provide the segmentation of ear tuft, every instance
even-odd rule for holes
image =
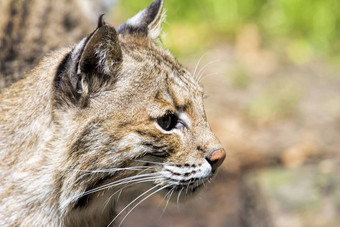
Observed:
[[[98,19],[97,28],[99,28],[106,24],[104,20],[103,21],[104,14],[101,14]]]
[[[152,40],[158,39],[161,32],[161,24],[164,18],[164,14],[162,14],[163,6],[163,0],[155,0],[146,8],[128,20],[122,25],[117,29],[118,33],[123,35],[127,34],[132,35],[142,36],[150,38]]]
[[[84,47],[80,57],[77,72],[82,72],[87,73],[92,70],[98,71],[98,73],[112,74],[117,65],[121,62],[122,58],[122,54],[116,30],[108,25],[103,25],[97,28],[94,33],[90,36],[85,46]]]

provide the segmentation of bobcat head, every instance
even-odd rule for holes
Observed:
[[[172,199],[181,201],[198,191],[214,174],[225,158],[225,151],[209,127],[203,105],[203,90],[192,74],[176,61],[172,55],[157,44],[161,29],[163,1],[155,0],[152,4],[120,26],[117,30],[104,22],[101,16],[95,30],[64,55],[54,71],[52,82],[50,104],[43,110],[51,110],[51,122],[47,125],[52,130],[50,139],[43,145],[36,146],[45,148],[41,152],[49,164],[35,171],[53,173],[53,184],[49,193],[44,193],[56,197],[49,210],[55,210],[51,216],[58,216],[60,223],[73,226],[88,225],[107,225],[115,220],[114,210],[117,205],[124,203],[128,205],[124,210],[156,193],[161,193]],[[31,212],[43,212],[37,207]]]
[[[63,190],[62,196],[66,198],[63,205],[67,206],[71,205],[71,209],[81,209],[91,203],[93,193],[107,191],[114,193],[123,188],[122,193],[126,190],[141,193],[141,188],[147,188],[148,195],[157,192],[176,194],[181,201],[180,193],[188,195],[193,193],[212,177],[225,158],[225,152],[211,130],[207,121],[203,105],[203,89],[189,72],[167,51],[155,43],[159,37],[163,2],[156,0],[148,7],[130,19],[116,30],[105,23],[100,16],[97,29],[82,41],[67,55],[59,66],[54,82],[54,117],[63,146],[66,161],[61,168],[80,171],[65,171],[60,175],[69,177],[63,183],[63,187],[68,188],[72,185],[73,190]],[[79,196],[74,197],[69,195],[71,191],[78,191]],[[83,203],[80,207],[80,199]]]

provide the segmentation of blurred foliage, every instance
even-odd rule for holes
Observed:
[[[256,119],[260,123],[265,123],[275,121],[281,118],[286,117],[296,112],[300,100],[301,94],[301,89],[292,81],[283,81],[276,81],[272,83],[267,85],[258,95],[253,98],[247,111],[248,116],[252,119]]]
[[[195,1],[189,0],[185,1],[181,0],[165,0],[165,7],[167,14],[167,22],[164,26],[167,34],[163,39],[167,46],[177,54],[184,54],[184,55],[203,50],[211,43],[215,43],[219,40],[226,41],[224,40],[233,41],[240,29],[248,24],[255,24],[260,30],[266,44],[280,47],[294,62],[299,63],[304,62],[314,56],[319,55],[330,56],[334,59],[339,58],[340,42],[340,30],[335,28],[340,27],[340,1],[336,0],[311,0],[307,1],[303,0],[205,0]],[[131,16],[151,2],[152,1],[128,0],[121,0],[115,10],[116,15],[118,11],[120,16],[125,15]]]

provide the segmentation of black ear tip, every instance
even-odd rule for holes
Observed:
[[[98,19],[98,23],[97,27],[99,28],[103,26],[104,24],[105,26],[105,22],[103,18],[104,16],[104,14],[101,14]]]
[[[147,15],[146,21],[147,19],[147,24],[149,24],[157,18],[160,17],[161,12],[163,8],[163,0],[154,0],[149,6],[147,9],[148,17]]]
[[[157,9],[161,8],[163,6],[164,2],[163,0],[155,0],[151,3],[150,7]]]
[[[145,8],[127,21],[127,22],[121,25],[117,30],[118,33],[123,34],[138,34],[142,36],[147,36],[150,30],[156,27],[155,31],[153,31],[154,37],[151,39],[153,39],[157,38],[161,29],[160,29],[158,25],[161,24],[163,6],[164,2],[163,0],[155,0],[146,8]]]
[[[162,0],[154,0],[154,2],[153,3],[157,5],[162,5],[164,1]]]

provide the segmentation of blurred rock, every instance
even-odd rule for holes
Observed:
[[[255,177],[262,190],[263,195],[266,199],[275,227],[285,227],[287,226],[300,227],[306,226],[313,227],[321,227],[325,226],[332,227],[339,226],[340,220],[340,179],[337,174],[340,170],[340,160],[334,159],[332,160],[327,160],[327,165],[332,165],[334,168],[330,171],[324,172],[322,165],[307,165],[292,169],[279,168],[262,170],[255,174]]]
[[[316,156],[321,153],[319,146],[319,142],[316,136],[316,135],[311,134],[306,136],[303,140],[293,145],[287,149],[282,152],[281,158],[283,162],[284,165],[289,168],[293,168],[301,165],[309,158],[315,157]]]

